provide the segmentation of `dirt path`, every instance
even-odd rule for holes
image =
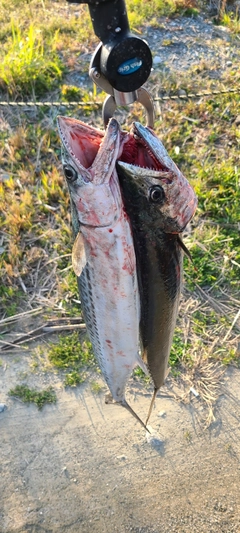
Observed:
[[[164,388],[164,396],[158,398],[151,421],[152,427],[157,430],[161,440],[151,444],[147,442],[145,432],[125,410],[113,405],[104,405],[104,395],[92,394],[87,386],[82,386],[75,390],[62,390],[59,382],[58,401],[56,405],[45,406],[41,412],[34,406],[28,406],[2,395],[7,407],[0,415],[1,438],[0,445],[1,462],[0,507],[0,533],[79,533],[106,533],[131,531],[137,533],[204,533],[240,533],[240,439],[240,375],[238,370],[231,370],[218,403],[217,419],[210,429],[204,431],[200,423],[201,409],[196,399],[188,407],[167,396],[169,390]],[[149,393],[138,392],[132,383],[129,400],[138,413],[145,416],[149,403]],[[10,372],[7,368],[4,388],[9,386]]]

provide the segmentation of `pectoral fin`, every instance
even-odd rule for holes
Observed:
[[[143,360],[142,360],[140,356],[138,356],[137,359],[137,364],[143,371],[147,376],[149,376],[149,372]]]
[[[81,232],[79,232],[74,243],[72,251],[72,261],[73,269],[76,275],[79,276],[82,272],[82,271],[86,264],[86,255],[85,251],[84,240],[82,235]]]
[[[177,238],[179,246],[180,246],[191,262],[193,262],[191,254],[183,242],[179,235],[178,234]]]

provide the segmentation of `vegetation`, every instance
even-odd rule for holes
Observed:
[[[78,333],[74,332],[73,334],[66,336],[60,336],[59,341],[57,345],[52,345],[48,353],[49,360],[53,364],[59,368],[63,369],[68,368],[73,368],[77,365],[78,366],[82,366],[92,364],[93,360],[93,355],[90,343],[85,341],[82,345],[79,340]]]
[[[64,382],[65,386],[75,387],[85,381],[85,376],[84,374],[80,375],[80,374],[78,371],[74,370],[71,372],[66,374]]]
[[[49,388],[42,391],[39,391],[32,389],[25,385],[17,385],[15,388],[10,390],[9,393],[10,396],[18,398],[25,403],[34,403],[37,405],[38,409],[42,409],[43,406],[48,403],[56,403],[57,399],[56,394],[51,386]]]
[[[45,108],[12,111],[8,109],[1,113],[0,146],[0,317],[7,317],[33,306],[42,305],[48,315],[77,316],[81,313],[76,280],[71,268],[72,235],[69,197],[60,163],[60,146],[55,120],[57,112],[76,116],[102,128],[101,114],[98,107],[89,106],[89,102],[103,100],[104,96],[91,86],[87,76],[89,57],[97,42],[90,27],[89,13],[86,6],[72,6],[63,1],[54,6],[50,1],[0,0],[0,90],[2,99],[81,100],[84,106],[71,109],[65,107],[57,110]],[[171,354],[170,365],[175,375],[184,368],[190,372],[198,367],[199,360],[239,364],[239,350],[237,338],[239,327],[236,317],[239,309],[239,271],[240,267],[239,210],[239,94],[228,94],[184,101],[169,100],[162,104],[155,123],[155,132],[159,134],[170,154],[193,185],[199,200],[199,206],[190,230],[184,235],[184,241],[191,252],[193,263],[185,262],[185,283],[179,319]],[[52,366],[63,372],[65,385],[75,386],[86,378],[86,370],[95,363],[89,343],[75,334],[59,337],[58,343],[49,347],[48,357]],[[197,66],[181,73],[163,69],[155,70],[148,83],[155,96],[178,91],[194,92],[216,89],[216,84],[209,74],[216,68],[213,62],[200,59]],[[162,15],[174,16],[180,13],[194,17],[205,2],[190,0],[129,0],[127,4],[130,23],[134,30],[144,35],[146,24],[159,27]],[[239,31],[239,21],[237,13],[228,12],[226,3],[216,6],[221,23],[227,25],[232,33],[229,47],[233,47]],[[239,85],[239,69],[233,53],[232,67],[222,73],[220,83],[221,89]],[[45,401],[45,393],[40,397],[25,386],[20,386],[17,393],[23,393],[22,401],[34,401],[38,405]],[[144,119],[142,109],[133,106],[126,118],[126,128],[137,117],[140,121]],[[142,376],[139,368],[134,376]]]
[[[102,391],[102,387],[101,384],[96,381],[92,380],[90,383],[90,386],[91,390],[94,394],[98,394]]]
[[[86,369],[92,366],[95,362],[92,350],[91,345],[88,341],[80,342],[77,331],[72,334],[65,336],[60,336],[57,344],[51,344],[48,354],[49,361],[57,368],[63,370],[70,370],[70,372],[65,373],[65,381],[64,379],[65,386],[75,386],[84,382],[87,376],[86,373]]]
[[[57,31],[51,40],[45,41],[41,32],[35,28],[31,23],[27,31],[22,31],[12,21],[12,37],[8,39],[4,48],[6,52],[0,64],[0,86],[4,89],[8,89],[10,95],[23,93],[27,95],[41,96],[46,91],[53,88],[62,77],[63,65],[56,51]]]

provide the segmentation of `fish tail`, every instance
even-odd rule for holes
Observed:
[[[125,399],[117,403],[120,405],[126,408],[140,423],[149,434],[150,432],[149,430],[144,423],[140,418],[130,406]]]
[[[146,423],[146,426],[150,418],[152,411],[153,406],[156,398],[157,393],[159,389],[155,387],[154,390],[154,391],[150,405],[145,425]]]

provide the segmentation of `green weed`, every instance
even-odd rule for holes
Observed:
[[[150,376],[146,375],[144,371],[139,367],[136,367],[133,371],[133,377],[137,377],[138,378],[143,382],[147,384],[148,384],[152,381],[151,380]]]
[[[171,368],[177,367],[180,361],[185,353],[188,346],[186,346],[183,339],[181,330],[178,328],[176,328],[175,331],[172,345],[170,355],[169,364]]]
[[[18,306],[21,301],[23,295],[21,291],[17,287],[11,286],[0,285],[0,296],[1,306],[5,313],[5,316],[8,317],[15,315],[17,311]],[[0,263],[0,272],[1,270],[1,261]],[[3,267],[7,265],[6,264],[4,265],[3,263]]]
[[[82,100],[86,93],[86,91],[81,88],[70,85],[63,85],[61,88],[61,96],[63,100],[70,101],[78,101],[76,100],[82,101]]]
[[[159,26],[159,17],[164,15],[169,17],[175,13],[182,13],[187,16],[195,16],[200,12],[197,8],[196,2],[193,0],[127,0],[126,3],[128,11],[128,15],[130,26],[134,28],[138,26],[143,26],[147,22],[153,26]]]
[[[56,168],[52,168],[51,171],[46,172],[44,171],[41,172],[41,180],[38,187],[37,196],[39,201],[43,204],[51,205],[51,207],[57,207],[60,202],[64,203],[66,208],[69,204],[69,202],[66,198],[66,189],[62,186],[65,185],[62,175],[61,176]]]
[[[189,443],[193,442],[192,441],[192,437],[193,439],[191,432],[188,430],[187,429],[184,433],[184,439]]]
[[[240,351],[237,347],[237,349],[228,347],[227,351],[222,349],[215,350],[215,357],[216,357],[220,358],[223,364],[227,365],[232,364],[238,367],[239,369],[240,365]]]
[[[65,369],[70,368],[74,369],[74,370],[84,366],[91,366],[94,362],[94,358],[91,347],[90,343],[86,341],[80,344],[78,332],[74,332],[73,334],[66,336],[60,336],[58,344],[54,345],[52,344],[50,350],[49,348],[48,357],[51,363],[60,369]]]
[[[52,387],[42,391],[39,391],[32,389],[25,385],[17,385],[15,388],[10,390],[8,394],[15,397],[19,398],[22,402],[27,403],[33,402],[37,405],[38,409],[42,409],[43,406],[47,403],[56,403],[57,399],[56,394]]]
[[[240,32],[240,24],[239,13],[234,14],[232,13],[230,14],[224,13],[221,19],[221,23],[229,28],[233,34],[239,34]]]
[[[102,385],[100,384],[96,381],[90,381],[90,387],[92,392],[96,394],[99,394],[102,390]]]
[[[73,371],[65,375],[64,385],[67,386],[75,387],[85,381],[86,377],[84,374],[81,374],[77,371]]]
[[[240,175],[240,171],[232,160],[215,161],[214,167],[210,160],[208,160],[200,172],[198,177],[204,181],[204,185],[201,189],[199,206],[206,215],[225,224],[234,224],[239,216],[240,212],[239,204],[240,198],[240,187],[239,183]],[[234,202],[232,201],[234,197]]]
[[[190,248],[192,257],[192,264],[185,259],[186,284],[192,290],[196,283],[202,287],[209,288],[215,285],[215,293],[227,283],[235,292],[239,286],[239,238],[236,232],[227,230],[219,226],[204,224],[196,228],[193,233],[193,241]]]
[[[12,95],[18,95],[24,93],[24,97],[31,95],[39,96],[56,86],[56,82],[61,79],[64,68],[62,63],[56,51],[57,33],[52,37],[51,42],[45,42],[41,33],[32,23],[27,31],[21,32],[19,27],[12,23],[12,38],[7,41],[6,45],[6,49],[0,63],[0,87],[7,90]]]
[[[198,9],[195,7],[187,7],[185,8],[181,6],[180,7],[178,10],[181,14],[187,17],[195,17],[199,15],[199,9]]]
[[[127,0],[126,5],[127,5],[129,22],[131,27],[142,26],[147,21],[151,24],[157,23],[157,17],[158,17],[164,14],[169,15],[175,12],[176,8],[176,3],[172,0]]]
[[[81,316],[81,308],[79,303],[79,294],[76,276],[72,268],[71,263],[71,257],[67,257],[65,262],[66,264],[66,269],[59,266],[60,273],[59,292],[62,298],[61,300],[62,306],[65,310],[65,312],[72,316]],[[64,261],[64,257],[61,262],[62,264]]]

